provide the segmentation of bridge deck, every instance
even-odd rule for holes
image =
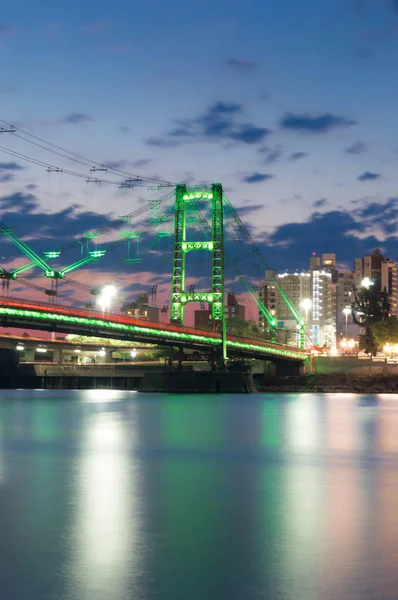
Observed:
[[[221,334],[188,327],[133,318],[116,314],[110,314],[104,315],[96,310],[84,310],[68,306],[49,305],[44,303],[22,300],[15,298],[2,298],[0,302],[0,325],[6,327],[14,327],[44,330],[112,338],[166,345],[181,345],[185,347],[198,348],[208,347],[216,348],[221,345]],[[254,338],[228,336],[227,343],[228,352],[235,355],[261,358],[278,357],[290,360],[301,361],[305,360],[309,354],[303,350]]]

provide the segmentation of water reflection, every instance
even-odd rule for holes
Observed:
[[[89,393],[8,393],[8,400],[0,404],[0,587],[3,597],[18,600],[109,600],[168,600],[212,598],[286,600],[396,598],[398,474],[398,396],[360,397],[349,395],[309,395],[238,397],[204,397],[144,395],[94,390]]]
[[[69,575],[73,581],[71,589],[79,590],[78,597],[95,597],[99,594],[101,598],[127,597],[128,593],[135,591],[130,589],[130,581],[137,573],[139,559],[140,497],[138,465],[129,455],[130,440],[135,437],[134,420],[129,421],[128,433],[121,412],[106,410],[90,415],[82,432],[82,453],[75,466],[75,504],[73,514],[73,526],[69,542],[70,559],[73,566]],[[103,393],[100,401],[106,400]]]
[[[285,414],[287,431],[286,442],[289,447],[309,452],[321,446],[322,432],[318,426],[319,399],[315,396],[311,394],[303,394],[289,405]]]

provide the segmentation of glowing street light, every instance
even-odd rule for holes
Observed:
[[[134,360],[137,354],[137,351],[134,349],[133,349],[130,354],[131,354],[132,359]]]
[[[367,289],[369,289],[374,283],[369,277],[365,277],[361,282],[361,286]]]
[[[346,306],[343,310],[342,312],[344,313],[345,317],[345,332],[347,338],[348,336],[348,316],[350,315],[351,311],[350,307]]]
[[[100,294],[97,299],[97,303],[101,308],[104,314],[110,308],[111,304],[111,300],[115,297],[116,293],[116,287],[112,285],[105,285],[102,289]]]

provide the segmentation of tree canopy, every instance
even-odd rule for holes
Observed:
[[[352,311],[353,322],[361,327],[362,331],[360,338],[360,344],[368,354],[376,355],[379,347],[379,342],[377,341],[374,333],[376,324],[379,325],[389,320],[389,316],[390,306],[386,289],[381,289],[374,285],[369,285],[369,287],[354,288],[354,300],[351,307]]]

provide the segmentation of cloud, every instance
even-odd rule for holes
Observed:
[[[25,189],[29,191],[33,191],[37,189],[39,187],[35,184],[27,184],[25,187]]]
[[[356,219],[363,223],[368,230],[376,228],[383,234],[390,235],[396,233],[398,226],[398,197],[392,197],[383,202],[375,202],[371,200],[362,200],[357,208],[352,211],[352,213]]]
[[[255,144],[262,141],[266,136],[270,134],[270,130],[266,129],[267,128],[256,127],[250,124],[245,124],[237,127],[236,131],[231,132],[229,136],[232,140],[248,144]]]
[[[278,144],[275,148],[265,147],[259,148],[258,152],[265,155],[265,158],[264,163],[267,164],[271,164],[275,162],[280,158],[283,153],[283,148],[279,145]]]
[[[181,145],[178,141],[165,138],[153,137],[146,139],[146,143],[151,146],[161,148],[170,148],[175,147]]]
[[[244,217],[255,212],[257,212],[263,209],[267,208],[265,204],[245,204],[244,206],[236,208],[236,212],[240,217]]]
[[[318,253],[338,251],[338,261],[352,264],[352,260],[356,257],[369,254],[372,248],[380,246],[380,241],[374,233],[370,232],[366,233],[367,226],[360,221],[359,217],[341,209],[327,212],[315,212],[303,223],[290,223],[279,227],[270,235],[264,235],[266,241],[258,244],[261,250],[273,267],[279,270],[309,268],[309,258],[314,250]],[[397,238],[393,237],[386,245],[387,249],[396,246]],[[336,240],[338,240],[338,248],[336,248]]]
[[[315,208],[320,208],[326,205],[328,201],[327,200],[326,198],[322,198],[313,202],[312,206]]]
[[[309,156],[309,154],[305,152],[299,151],[297,151],[289,155],[288,160],[291,161],[296,161],[304,158],[308,156]]]
[[[125,160],[120,160],[118,161],[107,161],[103,163],[103,166],[111,170],[119,170],[129,166],[129,163]]]
[[[242,178],[241,180],[242,182],[252,184],[261,182],[269,180],[275,177],[271,174],[265,174],[256,172]]]
[[[250,145],[261,142],[264,138],[270,134],[270,130],[266,128],[257,126],[253,124],[239,121],[243,115],[243,107],[240,103],[218,101],[211,105],[203,114],[196,118],[175,121],[176,126],[162,137],[152,137],[146,140],[149,145],[167,148],[175,146],[185,142],[195,140],[211,142],[231,141]]]
[[[234,58],[229,58],[225,60],[225,65],[230,68],[241,73],[247,73],[253,71],[257,66],[256,62],[252,60],[248,59],[233,57]]]
[[[365,172],[358,176],[357,179],[358,180],[362,182],[373,180],[376,180],[381,178],[381,175],[377,173],[373,173],[369,171],[365,171]]]
[[[138,168],[143,167],[153,162],[153,159],[149,158],[141,158],[143,159],[138,159],[134,161],[131,162],[131,166],[134,168]]]
[[[131,127],[124,125],[120,125],[118,128],[118,130],[122,133],[130,133],[131,131]]]
[[[307,113],[300,114],[286,113],[285,114],[280,121],[280,128],[299,132],[320,133],[325,133],[337,128],[354,126],[356,122],[343,117],[327,113],[316,116],[312,116]]]
[[[19,171],[24,169],[25,168],[15,162],[0,162],[0,171]]]
[[[73,112],[60,119],[59,123],[70,124],[77,124],[85,122],[93,121],[93,118],[87,114],[85,113]]]
[[[346,153],[353,154],[361,154],[367,152],[367,146],[362,142],[357,142],[349,146],[345,151]]]
[[[0,181],[1,183],[5,183],[10,181],[13,179],[13,175],[9,173],[1,173],[0,171]]]

